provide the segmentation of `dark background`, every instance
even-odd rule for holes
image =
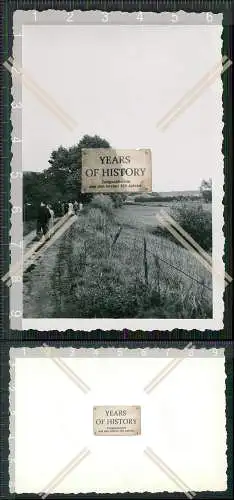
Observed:
[[[36,495],[8,495],[8,435],[9,431],[8,414],[9,352],[10,347],[35,347],[45,343],[58,347],[66,346],[79,347],[122,346],[131,348],[142,347],[185,347],[191,340],[196,348],[226,346],[226,367],[227,381],[226,385],[228,446],[228,492],[205,492],[196,494],[196,498],[232,498],[233,490],[233,435],[232,431],[233,417],[233,390],[232,386],[233,364],[232,320],[232,284],[226,288],[224,298],[225,302],[224,329],[218,332],[206,331],[205,332],[176,330],[172,332],[132,332],[125,330],[121,332],[115,331],[108,332],[94,331],[89,333],[68,331],[61,333],[56,332],[16,331],[9,331],[9,289],[0,281],[1,310],[0,337],[0,365],[1,409],[0,446],[1,457],[0,474],[0,497],[5,499],[12,498],[41,498]],[[0,70],[0,122],[1,144],[0,159],[1,163],[0,176],[0,278],[9,270],[10,188],[11,134],[10,115],[10,97],[11,77],[1,64],[12,54],[12,16],[15,9],[34,10],[57,9],[71,11],[77,9],[83,10],[124,11],[132,12],[136,11],[171,12],[182,10],[189,12],[224,12],[223,53],[233,61],[233,1],[133,1],[43,1],[0,1],[0,30],[1,42],[0,55],[1,59]],[[224,87],[223,103],[224,107],[224,140],[223,144],[225,184],[224,204],[225,208],[225,235],[226,239],[225,256],[226,271],[233,276],[232,259],[232,223],[233,145],[232,122],[232,85],[233,65],[222,75]],[[185,498],[185,494],[146,494],[141,495],[137,494],[111,495],[52,495],[53,498],[99,497],[166,498]]]

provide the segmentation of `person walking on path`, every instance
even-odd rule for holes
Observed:
[[[47,207],[50,213],[50,217],[48,225],[49,237],[50,238],[52,234],[52,229],[54,225],[54,210],[53,210],[51,205],[47,205]]]
[[[77,215],[78,211],[79,205],[77,201],[74,201],[74,204],[73,204],[75,215]]]
[[[73,215],[74,213],[73,203],[71,202],[69,202],[68,205],[68,215]]]
[[[64,214],[67,214],[69,209],[69,205],[66,201],[64,204]]]
[[[63,201],[61,204],[61,216],[63,217],[65,214],[65,205]]]
[[[49,210],[45,204],[44,202],[41,202],[38,212],[37,223],[37,235],[39,238],[42,230],[43,235],[45,236],[48,231],[48,226],[51,215]]]

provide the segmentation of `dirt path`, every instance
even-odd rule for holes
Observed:
[[[36,228],[35,228],[24,236],[23,241],[23,247],[24,251],[29,249],[30,245],[31,246],[35,239],[37,235],[36,230]],[[58,217],[54,219],[54,224],[56,224],[59,219]]]
[[[28,234],[24,236],[23,242],[23,246],[24,250],[24,252],[27,248],[32,242],[36,236],[36,229],[35,229],[29,233]]]
[[[51,280],[55,265],[57,255],[61,241],[60,237],[48,250],[47,252],[40,257],[36,266],[32,269],[27,271],[24,276],[23,313],[24,318],[44,318],[53,317],[55,309],[55,298]]]
[[[52,278],[56,263],[57,254],[66,232],[69,230],[67,229],[61,236],[57,238],[51,246],[36,260],[36,264],[32,266],[24,273],[23,294],[23,314],[24,318],[49,318],[55,316],[56,310],[55,291],[53,285]],[[33,238],[35,237],[35,232],[32,231],[25,240],[24,248],[29,249],[32,245]]]

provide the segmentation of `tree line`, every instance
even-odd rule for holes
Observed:
[[[66,148],[61,146],[56,150],[52,151],[49,161],[50,167],[40,172],[24,172],[23,179],[24,220],[29,220],[36,217],[39,205],[43,201],[52,205],[56,215],[59,205],[75,200],[84,204],[90,202],[92,198],[92,194],[85,194],[81,193],[82,148],[109,148],[111,147],[108,141],[96,135],[94,136],[85,135],[76,145]],[[210,178],[208,181],[203,180],[200,187],[200,193],[205,202],[210,202],[212,199],[212,183]],[[124,195],[112,193],[111,197],[114,202],[115,206],[119,206],[125,197]],[[169,201],[173,200],[170,196]]]
[[[66,148],[61,146],[56,150],[52,151],[49,161],[50,167],[40,172],[24,172],[23,179],[24,220],[35,219],[41,200],[46,204],[50,203],[53,207],[56,213],[60,204],[75,200],[84,203],[88,203],[92,198],[92,194],[82,194],[81,192],[82,148],[109,148],[111,147],[108,141],[96,135],[94,136],[85,135],[76,145]],[[120,205],[123,198],[123,195],[113,194],[112,198],[116,206]]]

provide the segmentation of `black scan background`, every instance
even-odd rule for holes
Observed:
[[[178,330],[163,332],[156,331],[152,332],[141,331],[133,332],[126,329],[122,331],[62,332],[13,331],[9,329],[9,290],[0,279],[1,292],[0,339],[0,387],[1,391],[0,452],[1,456],[0,473],[0,497],[6,500],[12,498],[41,498],[34,494],[10,495],[8,488],[9,478],[8,474],[9,398],[9,351],[11,347],[37,347],[45,344],[56,347],[89,347],[93,348],[106,347],[125,347],[132,348],[159,347],[163,348],[174,347],[182,349],[191,341],[195,348],[225,347],[226,359],[226,392],[228,483],[228,490],[224,492],[204,492],[196,494],[196,498],[232,498],[233,494],[233,348],[232,323],[232,284],[226,288],[224,298],[225,303],[224,330],[214,332],[207,330],[203,332]],[[13,31],[13,14],[15,10],[41,10],[51,9],[72,11],[77,10],[89,10],[137,12],[175,12],[181,10],[188,12],[204,12],[223,13],[223,54],[233,61],[233,2],[229,1],[195,0],[190,1],[116,0],[97,1],[91,0],[48,1],[0,0],[0,31],[1,35],[0,54],[1,58],[0,71],[0,111],[1,115],[0,120],[1,146],[0,157],[1,164],[0,177],[0,276],[4,275],[9,268],[10,191],[11,131],[10,117],[11,97],[11,77],[1,64],[12,54]],[[225,185],[224,205],[225,261],[226,270],[232,277],[233,273],[232,260],[232,195],[233,177],[232,102],[232,80],[233,66],[222,75],[224,88],[223,99],[224,113],[223,146]],[[185,498],[184,493],[132,494],[98,494],[61,495],[55,494],[51,498],[93,498],[100,497],[111,498],[115,497],[130,498]]]

